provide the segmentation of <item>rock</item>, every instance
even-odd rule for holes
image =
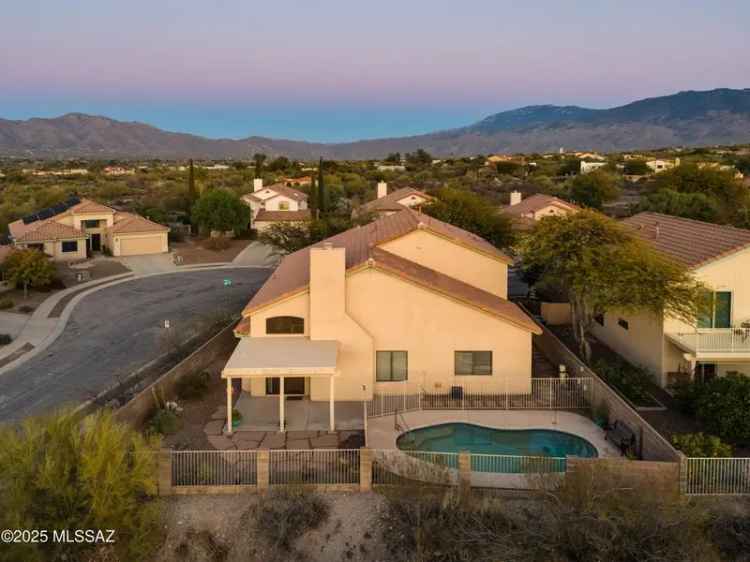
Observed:
[[[207,423],[204,428],[204,433],[209,436],[217,436],[222,435],[222,431],[225,424],[225,420],[212,420]]]
[[[221,450],[225,450],[236,449],[235,444],[228,438],[224,436],[220,435],[209,435],[207,438],[209,442],[214,449]]]
[[[306,450],[311,448],[310,443],[308,439],[288,439],[286,444],[287,450]]]

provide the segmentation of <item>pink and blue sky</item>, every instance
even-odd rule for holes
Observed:
[[[255,135],[322,141],[336,141],[412,134],[464,125],[496,112],[525,105],[546,103],[606,107],[681,90],[750,86],[750,0],[538,0],[534,2],[499,0],[381,0],[375,3],[353,0],[126,0],[15,0],[3,3],[0,42],[0,118],[51,117],[75,111],[146,122],[165,129],[233,139]]]

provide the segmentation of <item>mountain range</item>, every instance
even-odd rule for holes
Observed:
[[[33,118],[26,120],[0,120],[0,156],[35,158],[85,157],[89,158],[230,159],[248,158],[257,152],[305,160],[316,159],[321,156],[328,159],[366,159],[381,158],[392,152],[412,152],[420,147],[439,157],[497,153],[524,153],[557,151],[561,147],[570,150],[618,151],[676,146],[701,146],[723,144],[750,143],[750,88],[701,91],[686,91],[667,96],[648,98],[610,109],[591,109],[575,106],[535,105],[497,113],[469,126],[421,135],[340,143],[315,143],[251,136],[244,139],[212,139],[190,134],[164,131],[144,123],[118,121],[105,117],[74,113],[55,118]]]

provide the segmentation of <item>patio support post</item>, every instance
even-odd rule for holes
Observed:
[[[279,423],[280,427],[279,431],[284,433],[285,427],[285,396],[284,381],[284,377],[280,377],[279,392]]]
[[[329,407],[330,432],[333,432],[335,430],[334,409],[334,379],[332,375],[330,378]]]
[[[226,391],[227,399],[227,426],[226,433],[231,436],[232,432],[232,379],[227,377],[227,387]]]

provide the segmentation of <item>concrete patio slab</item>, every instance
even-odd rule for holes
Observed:
[[[232,441],[226,437],[221,435],[208,435],[207,438],[209,442],[214,449],[221,450],[231,450],[236,449],[236,445]]]
[[[204,429],[204,433],[209,436],[215,436],[222,435],[222,431],[225,424],[225,420],[211,420],[205,425]]]
[[[263,431],[273,431],[279,429],[279,396],[251,396],[243,392],[236,402],[235,407],[242,415],[242,422],[234,431],[250,430]],[[330,430],[329,415],[329,405],[328,401],[292,400],[287,399],[285,403],[285,412],[286,430],[290,433],[295,432],[295,437],[302,437],[301,432],[326,432]],[[365,413],[361,402],[341,401],[335,403],[334,408],[335,431],[351,431],[362,430],[364,426],[363,417]],[[306,439],[314,435],[305,434]]]

